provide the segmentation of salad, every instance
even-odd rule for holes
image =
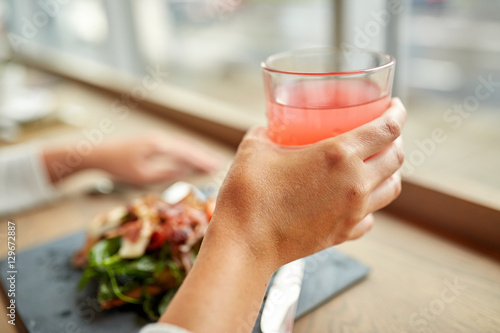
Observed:
[[[215,198],[205,199],[193,185],[185,183],[176,183],[161,195],[151,195],[133,201],[130,205],[119,207],[95,217],[90,225],[84,247],[76,253],[73,259],[74,266],[84,269],[78,288],[82,289],[92,280],[96,280],[98,285],[96,298],[103,309],[109,309],[129,304],[133,304],[142,309],[151,320],[157,320],[164,311],[182,282],[192,267],[215,207]]]

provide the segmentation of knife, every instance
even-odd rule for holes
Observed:
[[[293,328],[297,306],[303,279],[305,262],[304,259],[300,259],[283,266],[278,270],[270,287],[263,309],[260,326],[263,333],[291,333]]]

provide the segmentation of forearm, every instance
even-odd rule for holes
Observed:
[[[193,268],[162,317],[159,321],[177,325],[193,332],[250,332],[255,322],[269,280],[275,268],[270,264],[261,261],[243,246],[234,241],[217,225],[217,221],[212,221],[195,264]]]
[[[56,183],[64,178],[84,169],[91,168],[99,168],[98,162],[99,160],[98,156],[100,152],[98,148],[95,148],[86,155],[78,154],[75,150],[69,151],[63,148],[48,148],[43,151],[43,159],[48,174],[52,183]]]

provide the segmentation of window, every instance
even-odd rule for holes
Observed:
[[[416,1],[409,21],[408,70],[408,106],[410,110],[406,142],[407,156],[406,172],[425,181],[448,189],[463,196],[486,203],[500,210],[500,130],[500,69],[500,3],[496,1],[481,0],[477,1]]]
[[[138,77],[145,74],[147,66],[160,66],[169,72],[167,83],[225,103],[242,117],[253,122],[264,122],[264,100],[259,63],[267,56],[278,51],[321,45],[339,44],[339,34],[344,45],[382,50],[396,55],[398,72],[394,93],[403,98],[409,110],[409,120],[405,134],[407,157],[404,176],[500,209],[500,98],[500,2],[493,0],[415,0],[411,1],[381,0],[367,2],[362,0],[339,1],[327,0],[157,0],[103,1],[97,0],[45,1],[9,0],[4,4],[3,17],[11,44],[41,45],[99,63]]]

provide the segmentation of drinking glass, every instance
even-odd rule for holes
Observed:
[[[348,131],[379,117],[388,107],[390,102],[395,62],[393,57],[384,53],[355,49],[315,48],[283,52],[268,57],[262,64],[267,104],[268,135],[276,143],[282,145],[307,145]]]

